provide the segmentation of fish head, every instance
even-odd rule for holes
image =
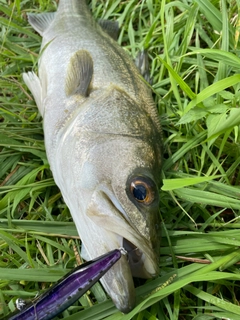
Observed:
[[[117,247],[123,247],[127,252],[127,256],[120,259],[106,275],[102,279],[105,288],[112,298],[117,308],[125,312],[129,312],[133,307],[135,303],[134,287],[132,277],[149,278],[156,276],[158,273],[158,268],[160,241],[159,191],[160,177],[159,169],[152,146],[145,142],[129,138],[122,139],[118,138],[118,142],[119,152],[113,152],[113,147],[106,143],[105,148],[101,145],[102,152],[106,147],[106,153],[108,149],[108,156],[114,163],[111,164],[106,161],[106,168],[112,175],[105,178],[98,186],[93,195],[86,211],[88,216],[101,230],[101,238],[96,245],[96,250],[100,250],[101,244],[106,252]]]
[[[61,167],[55,168],[55,180],[59,172],[64,175],[57,183],[71,212],[87,254],[88,259],[92,259],[119,247],[123,247],[127,252],[103,277],[101,281],[118,309],[126,313],[130,311],[135,305],[135,293],[133,277],[150,278],[158,275],[158,265],[160,238],[159,195],[162,155],[160,133],[151,117],[144,107],[140,108],[127,94],[116,88],[112,88],[106,91],[89,97],[81,108],[86,111],[80,115],[75,115],[65,127],[58,145],[57,153],[63,156],[56,158]]]
[[[103,277],[103,281],[118,308],[123,311],[130,310],[133,304],[133,298],[127,298],[127,291],[132,292],[132,277],[150,278],[158,275],[158,268],[160,241],[159,189],[161,182],[161,170],[162,160],[161,135],[151,118],[145,110],[141,110],[127,95],[114,89],[110,98],[105,97],[104,109],[101,120],[107,122],[98,129],[99,118],[95,120],[95,131],[102,130],[101,134],[94,137],[95,145],[88,159],[93,165],[95,173],[89,172],[83,174],[97,177],[98,184],[93,193],[86,211],[87,216],[101,229],[101,239],[95,249],[100,250],[101,242],[105,252],[117,247],[123,247],[128,253],[126,257],[122,259]],[[109,124],[109,115],[115,113],[114,123]],[[113,281],[119,279],[113,291]],[[118,292],[114,300],[113,292]],[[108,98],[111,102],[108,110]],[[122,103],[119,109],[119,99]]]

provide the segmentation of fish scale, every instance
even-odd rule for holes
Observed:
[[[83,253],[84,259],[92,259],[127,244],[129,259],[124,256],[101,279],[102,284],[119,310],[127,314],[135,305],[135,291],[132,277],[152,278],[158,274],[159,245],[160,245],[159,188],[161,181],[162,153],[161,128],[157,111],[152,98],[151,91],[131,58],[116,42],[118,27],[115,21],[102,21],[98,24],[92,17],[85,2],[81,0],[60,0],[57,13],[29,14],[28,19],[33,28],[42,35],[42,44],[37,75],[32,72],[24,73],[23,78],[33,95],[43,119],[45,143],[48,160],[55,180],[71,213],[84,247]],[[144,71],[145,59],[138,59],[138,67]]]

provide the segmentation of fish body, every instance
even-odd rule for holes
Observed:
[[[128,257],[124,256],[112,267],[102,279],[103,285],[117,307],[125,313],[131,310],[135,304],[135,292],[132,276],[147,278],[157,275],[160,237],[159,206],[158,190],[162,160],[161,130],[158,117],[149,88],[145,83],[133,61],[114,39],[116,26],[113,22],[101,22],[100,26],[92,17],[85,2],[81,0],[61,0],[56,13],[29,14],[29,23],[43,36],[39,66],[39,77],[31,72],[23,74],[24,80],[31,91],[43,118],[46,152],[55,181],[62,193],[64,199],[69,208],[84,247],[83,254],[85,258],[91,259],[122,246],[129,252]]]

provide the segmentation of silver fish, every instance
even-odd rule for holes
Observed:
[[[122,246],[129,252],[128,257],[123,256],[102,279],[102,283],[118,309],[125,313],[130,311],[135,306],[135,291],[132,276],[147,278],[155,276],[158,272],[159,241],[160,243],[159,200],[158,189],[160,182],[160,175],[162,160],[161,130],[158,115],[151,95],[151,91],[142,78],[138,69],[129,56],[116,42],[117,27],[115,22],[106,21],[95,23],[84,0],[61,0],[56,13],[29,14],[28,19],[33,28],[42,35],[42,44],[39,62],[39,76],[32,72],[24,73],[23,78],[34,97],[44,121],[45,144],[47,155],[55,181],[62,193],[64,200],[69,208],[84,247],[82,252],[85,259],[91,259]]]

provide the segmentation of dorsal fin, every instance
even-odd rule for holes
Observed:
[[[71,58],[68,67],[65,85],[65,92],[67,96],[72,96],[70,95],[78,94],[86,97],[88,94],[88,89],[92,78],[93,72],[93,61],[91,56],[89,52],[85,50],[80,50],[76,52],[75,52],[73,56]]]
[[[102,29],[112,38],[117,41],[119,34],[119,25],[117,21],[103,20],[99,20],[98,22]]]
[[[55,12],[49,12],[45,13],[37,14],[32,13],[28,13],[28,20],[32,27],[41,35],[43,35],[44,31],[47,30],[50,25],[54,19],[56,14]]]

